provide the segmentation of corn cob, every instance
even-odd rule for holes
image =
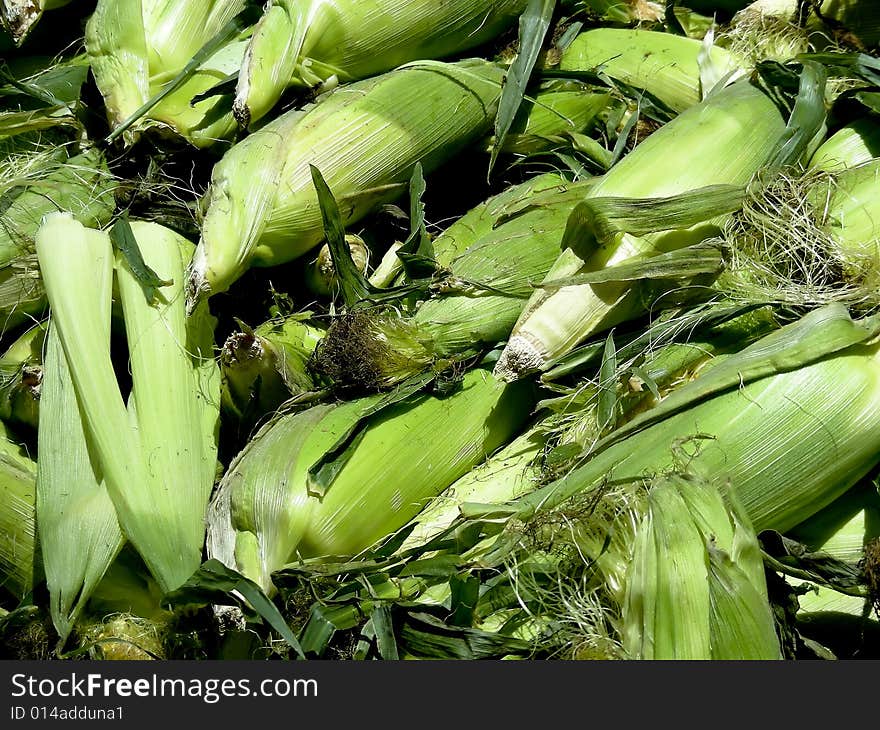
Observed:
[[[63,645],[96,586],[124,543],[114,507],[103,480],[90,455],[93,450],[81,412],[70,369],[62,348],[57,325],[50,325],[47,340],[44,381],[42,385],[42,421],[38,433],[39,446],[36,509],[41,535],[41,551],[50,599],[49,608],[53,623]],[[71,244],[78,256],[89,261],[97,305],[89,324],[95,325],[98,342],[109,352],[110,342],[110,301],[112,286],[112,262],[107,235],[78,225],[61,213],[58,219],[82,231],[82,238]],[[37,234],[38,238],[46,232],[41,228]]]
[[[533,199],[556,191],[564,192],[571,184],[564,175],[552,171],[531,178],[520,184],[511,186],[471,209],[442,231],[431,243],[435,260],[439,266],[447,268],[473,244],[483,238],[491,235],[496,228],[506,224],[498,220],[507,208],[517,205],[526,205]]]
[[[717,82],[729,83],[745,73],[736,60],[727,50],[716,45],[705,47],[701,41],[668,33],[640,29],[596,28],[579,34],[562,53],[559,67],[561,71],[597,71],[629,86],[645,90],[674,112],[680,112],[696,104],[708,95]]]
[[[101,473],[124,535],[133,543],[164,591],[179,586],[200,564],[204,533],[204,513],[214,480],[219,401],[219,375],[211,351],[213,323],[203,308],[185,319],[183,295],[183,266],[191,255],[191,244],[162,226],[137,222],[131,228],[142,259],[161,279],[149,287],[134,275],[137,266],[127,264],[121,254],[115,264],[128,344],[133,384],[126,409],[113,371],[104,312],[108,305],[110,291],[86,292],[81,283],[91,279],[93,269],[104,273],[114,264],[109,237],[85,228],[68,216],[57,214],[47,217],[37,234],[37,249],[52,314],[82,415],[84,432]]]
[[[541,477],[539,458],[546,445],[547,435],[543,431],[544,426],[540,423],[535,427],[530,428],[496,453],[458,479],[427,505],[408,525],[412,530],[401,545],[403,551],[423,545],[444,532],[460,517],[462,506],[469,502],[484,504],[502,503],[515,499],[536,487]]]
[[[833,171],[867,162],[880,155],[880,126],[870,118],[861,118],[844,126],[832,135],[815,151],[810,159],[808,167]]]
[[[148,0],[100,0],[86,27],[85,41],[96,82],[103,96],[110,125],[114,130],[127,121],[181,71],[198,51],[247,6],[244,0],[197,0],[185,3]],[[211,96],[191,104],[193,98],[207,91],[240,68],[246,47],[246,38],[237,38],[221,47],[209,58],[179,87],[166,96],[125,132],[124,139],[131,145],[142,131],[154,126],[168,128],[201,148],[231,136],[236,127],[229,101],[222,96]]]
[[[301,412],[282,416],[262,429],[231,464],[211,505],[208,553],[270,590],[272,573],[299,556],[354,555],[401,527],[430,499],[512,437],[524,421],[532,404],[529,387],[505,388],[482,366],[465,373],[459,390],[445,397],[423,396],[394,405],[372,417],[338,462],[328,489],[318,497],[315,466],[377,405],[377,396],[339,403],[318,405]],[[437,440],[436,427],[442,422],[444,429],[455,423],[447,438]],[[389,462],[388,453],[399,455]]]
[[[29,170],[11,170],[11,179],[0,187],[9,202],[0,213],[0,330],[6,331],[28,321],[44,312],[47,304],[34,251],[34,237],[43,217],[55,211],[68,212],[86,226],[101,226],[108,222],[115,208],[115,193],[117,182],[109,171],[103,155],[93,148],[68,158],[64,153],[54,153]]]
[[[870,308],[876,300],[880,227],[877,223],[878,209],[874,193],[880,173],[880,159],[846,167],[847,160],[838,154],[833,162],[834,171],[825,171],[819,163],[801,176],[785,170],[755,185],[742,208],[731,216],[725,226],[725,237],[730,243],[729,267],[718,283],[734,297],[754,297],[763,301],[786,302],[802,306],[816,306],[832,301],[841,301],[863,309]]]
[[[524,100],[500,149],[505,155],[528,156],[570,144],[570,136],[585,133],[594,123],[598,115],[610,105],[612,98],[611,94],[597,91],[584,84],[570,82],[546,83],[529,98]],[[491,151],[495,143],[493,134],[487,145],[487,151]]]
[[[684,112],[650,136],[602,177],[590,191],[590,197],[604,196],[647,197],[672,195],[710,184],[743,184],[766,162],[785,129],[785,123],[776,106],[763,92],[746,82],[738,82]],[[544,367],[548,361],[563,354],[590,335],[624,320],[640,309],[630,286],[618,283],[591,285],[569,285],[533,294],[514,327],[509,341],[496,367],[497,376],[510,380]],[[621,262],[635,255],[666,250],[695,242],[708,233],[698,227],[690,232],[652,235],[637,239],[626,235],[615,245],[601,247],[584,261],[571,248],[562,252],[545,279],[549,282]],[[678,145],[682,155],[671,170],[667,162],[670,145]]]
[[[69,212],[84,225],[92,227],[103,225],[108,221],[115,207],[114,195],[116,183],[108,169],[103,154],[93,148],[74,156],[53,162],[32,173],[13,179],[10,194],[11,203],[3,210],[0,228],[0,260],[7,262],[16,256],[32,252],[34,234],[44,216],[55,211]]]
[[[308,111],[289,111],[233,147],[214,168],[205,207],[202,235],[190,272],[190,299],[225,291],[249,266],[271,266],[295,259],[320,244],[323,237],[322,220],[309,166],[317,166],[338,201],[346,224],[355,222],[380,203],[392,200],[403,192],[417,161],[427,173],[488,131],[497,106],[503,69],[481,60],[450,64],[414,65],[337,89]],[[444,114],[450,108],[457,109],[453,120]]]
[[[877,318],[853,322],[842,304],[830,304],[767,336],[709,369],[705,374],[671,394],[661,403],[590,447],[591,457],[564,477],[520,500],[522,516],[550,508],[575,494],[585,494],[609,480],[629,480],[670,469],[687,454],[688,473],[727,477],[757,531],[769,529],[785,532],[832,502],[862,477],[877,461],[878,446],[875,442],[878,387],[877,345],[872,345]]]
[[[788,532],[786,536],[801,544],[811,552],[819,552],[854,566],[866,563],[866,546],[880,535],[880,506],[876,493],[858,484],[830,505]],[[818,587],[802,596],[799,602],[801,611],[847,611],[859,616],[866,614],[866,597],[842,594],[826,587]],[[795,584],[800,583],[795,578],[787,578]]]
[[[315,259],[306,265],[306,285],[313,294],[320,297],[329,297],[339,292],[339,283],[328,245],[324,244],[319,250]],[[362,238],[353,234],[347,234],[344,239],[348,245],[349,251],[358,271],[364,274],[369,264],[369,251]]]
[[[873,159],[865,163],[853,166],[837,175],[831,190],[820,185],[809,194],[816,200],[817,208],[823,201],[826,205],[824,222],[842,249],[860,253],[870,260],[876,260],[880,243],[880,226],[877,219],[877,203],[875,193],[880,175],[880,159]]]
[[[492,0],[488,2],[461,0],[439,3],[434,0],[346,0],[330,4],[322,0],[271,0],[248,45],[238,83],[234,108],[237,118],[244,127],[261,118],[273,107],[287,86],[313,87],[329,82],[346,83],[384,72],[411,61],[422,59],[438,59],[460,53],[489,41],[514,23],[527,4],[526,0]]]
[[[284,400],[312,389],[315,384],[306,366],[324,332],[308,320],[309,313],[287,317],[280,321],[270,320],[253,330],[243,329],[229,336],[221,349],[220,362],[222,376],[221,403],[225,413],[242,422],[245,429],[279,407]]]

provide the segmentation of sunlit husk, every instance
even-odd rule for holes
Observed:
[[[377,400],[376,396],[341,403],[318,405],[299,413],[282,416],[262,429],[230,466],[213,501],[209,523],[209,554],[236,568],[268,590],[272,573],[299,556],[352,556],[402,527],[432,498],[516,434],[532,406],[528,387],[506,388],[483,367],[466,372],[459,389],[446,397],[422,396],[394,405],[374,418],[356,442],[349,447],[348,458],[322,498],[309,483],[308,472]],[[440,427],[446,435],[443,439],[435,438]]]
[[[204,515],[215,474],[219,400],[219,373],[212,354],[213,322],[203,307],[186,319],[182,292],[184,267],[193,245],[160,225],[135,222],[130,226],[144,262],[166,283],[153,292],[136,277],[120,252],[115,260],[108,235],[85,228],[65,214],[49,215],[37,234],[37,248],[52,315],[72,381],[90,455],[89,466],[100,471],[124,535],[132,542],[164,590],[179,586],[200,565],[204,534]],[[114,264],[125,322],[133,384],[127,405],[123,402],[110,356],[109,329],[106,320],[111,288],[93,288],[94,270],[105,271]]]
[[[454,64],[420,63],[337,89],[309,110],[287,112],[233,147],[214,167],[205,206],[202,234],[190,273],[191,298],[224,291],[251,266],[272,266],[297,258],[320,244],[324,236],[322,219],[310,169],[311,164],[319,170],[338,202],[344,223],[353,223],[377,206],[404,193],[416,162],[429,172],[490,130],[499,97],[503,68],[477,59]],[[455,108],[456,114],[450,117],[446,111]]]
[[[592,186],[589,197],[659,197],[673,195],[711,184],[744,184],[768,159],[785,129],[784,119],[770,97],[744,80],[734,84],[687,110],[652,134]],[[495,371],[501,377],[511,379],[543,367],[548,361],[563,354],[590,335],[628,319],[643,309],[636,289],[626,283],[568,285],[534,292],[520,316]],[[620,236],[616,245],[601,246],[584,261],[572,249],[563,250],[544,280],[551,281],[616,264],[637,255],[674,249],[703,239],[715,228],[708,223],[685,231],[654,234],[638,238],[627,235]],[[676,165],[668,165],[669,150],[676,148]]]
[[[591,29],[578,35],[562,54],[559,68],[564,71],[596,71],[624,84],[646,91],[674,112],[680,112],[698,103],[711,91],[715,83],[728,83],[742,74],[743,70],[728,51],[718,46],[705,46],[698,40],[665,32],[607,27]]]
[[[118,128],[179,73],[199,50],[246,6],[244,0],[198,0],[182,3],[165,0],[100,0],[86,25],[85,41],[96,83],[103,96],[111,128]],[[143,130],[156,126],[168,128],[199,146],[207,146],[232,134],[237,127],[231,112],[231,99],[218,94],[191,104],[192,98],[207,91],[240,68],[247,40],[238,38],[219,49],[181,86],[154,106],[125,132],[126,142],[133,143]]]
[[[734,499],[707,481],[676,475],[655,480],[647,489],[647,510],[636,533],[626,577],[622,616],[624,648],[632,659],[673,659],[705,660],[780,659],[781,653],[765,584],[760,552],[753,528]]]
[[[271,109],[287,86],[316,86],[326,82],[345,83],[382,73],[413,60],[445,58],[483,44],[513,25],[527,4],[526,0],[494,0],[490,2],[455,0],[439,3],[434,0],[345,0],[329,3],[321,0],[271,0],[248,46],[237,88],[235,106],[237,116],[246,125],[262,117]]]
[[[834,171],[858,165],[880,156],[880,124],[870,117],[865,117],[854,121],[844,126],[829,137],[812,155],[808,167]]]
[[[40,579],[41,573],[36,539],[35,514],[36,482],[37,465],[24,448],[15,442],[6,432],[5,427],[0,427],[0,497],[0,586],[18,599],[23,599]]]

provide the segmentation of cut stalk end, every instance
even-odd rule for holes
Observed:
[[[203,256],[199,258],[198,249],[196,255],[188,269],[185,289],[186,297],[186,315],[191,316],[198,306],[200,302],[207,298],[211,292],[211,287],[208,282],[204,272],[205,262]]]
[[[545,362],[544,358],[532,342],[515,334],[509,341],[498,360],[493,372],[496,378],[508,383],[513,382],[541,369]]]
[[[245,129],[250,125],[251,119],[251,113],[246,101],[240,98],[236,98],[232,106],[232,114],[241,129]]]

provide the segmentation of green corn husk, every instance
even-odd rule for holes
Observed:
[[[728,51],[716,45],[708,46],[698,40],[668,33],[641,29],[597,28],[580,33],[562,53],[559,66],[562,71],[598,71],[619,82],[646,91],[674,112],[681,112],[703,100],[718,82],[728,83],[745,73],[740,65]]]
[[[7,434],[5,426],[0,425],[0,586],[20,600],[30,593],[35,583],[35,573],[38,569],[39,560],[36,554],[35,519],[35,500],[37,465],[24,449],[14,442]]]
[[[224,291],[250,266],[271,266],[295,259],[320,244],[324,236],[322,219],[309,165],[319,169],[338,202],[345,224],[353,223],[380,204],[403,194],[417,161],[429,172],[490,130],[499,98],[503,68],[483,61],[473,60],[450,64],[424,62],[337,89],[307,111],[291,111],[234,146],[214,167],[205,206],[202,234],[190,272],[190,300]],[[455,108],[456,114],[450,119],[447,110]]]
[[[346,601],[317,599],[326,609],[321,618],[341,628],[350,627],[337,612],[353,609],[354,592],[360,597],[361,616],[368,617],[376,603],[383,601],[394,611],[400,653],[433,658],[473,658],[470,650],[458,651],[450,642],[428,646],[412,630],[408,613],[438,607],[460,615],[447,623],[497,643],[513,640],[512,650],[524,658],[558,658],[562,653],[575,658],[668,658],[671,653],[701,659],[781,658],[767,597],[762,562],[755,534],[742,510],[728,498],[728,490],[686,474],[658,475],[643,483],[611,486],[564,513],[557,522],[525,526],[515,554],[502,566],[492,561],[486,565],[468,549],[474,529],[502,521],[505,510],[494,505],[465,505],[466,512],[477,519],[463,522],[461,532],[436,537],[432,544],[406,541],[394,558],[411,561],[400,574],[408,578],[390,580],[381,566],[374,575],[369,555],[364,561],[364,575],[351,563],[341,566],[369,584],[366,590],[357,590],[354,580],[341,587],[328,581],[327,589],[344,595]],[[666,574],[658,580],[639,572],[646,562],[638,552],[636,534],[662,529],[685,536],[684,545],[666,542],[659,566]],[[459,582],[436,568],[452,563],[468,567],[468,580],[479,587],[464,595],[455,589]],[[672,519],[663,521],[659,511],[675,501]],[[431,636],[455,635],[434,629]],[[495,490],[495,480],[489,478],[488,489]],[[693,611],[680,611],[683,605],[693,606]]]
[[[532,407],[530,386],[505,388],[482,366],[466,372],[459,389],[443,397],[424,395],[396,404],[370,417],[379,400],[376,396],[346,402],[317,405],[299,413],[282,416],[262,429],[231,464],[211,504],[208,553],[270,590],[272,573],[299,556],[355,555],[404,525],[431,499],[515,435]],[[322,470],[315,470],[341,437],[348,435],[364,416],[369,417],[364,431]],[[334,464],[330,485],[326,484],[328,465]],[[440,426],[448,436],[436,439]]]
[[[0,420],[13,428],[23,426],[30,429],[37,430],[39,415],[39,401],[42,378],[42,355],[48,323],[43,322],[34,325],[12,343],[0,358]]]
[[[213,321],[203,307],[186,319],[182,291],[184,266],[192,252],[192,245],[161,225],[137,222],[130,227],[142,260],[161,278],[150,286],[143,284],[120,253],[116,265],[117,283],[122,303],[133,384],[127,407],[122,398],[110,358],[108,327],[104,325],[110,291],[85,290],[81,283],[92,279],[92,269],[113,264],[109,237],[86,229],[65,214],[48,216],[37,235],[37,249],[52,314],[72,380],[93,468],[99,469],[125,537],[131,541],[165,592],[182,584],[201,564],[205,509],[214,482],[219,404],[219,372],[212,356]],[[63,447],[55,453],[64,458]]]
[[[741,80],[682,113],[648,137],[590,188],[589,197],[657,197],[675,195],[707,185],[744,184],[769,158],[785,131],[785,122],[777,107],[763,91]],[[545,367],[548,362],[564,354],[588,336],[619,323],[642,309],[634,288],[627,283],[571,284],[536,291],[527,303],[496,366],[496,375],[508,380]],[[639,238],[626,235],[616,237],[615,244],[600,247],[583,259],[572,249],[564,250],[548,273],[545,282],[557,281],[619,263],[634,257],[677,248],[697,242],[711,234],[712,225],[704,224],[690,230],[649,235]],[[670,167],[668,153],[674,147],[678,155],[674,165]]]
[[[590,456],[567,475],[519,500],[516,516],[524,519],[564,502],[575,495],[587,495],[610,479],[625,482],[668,471],[686,457],[688,474],[728,479],[757,531],[769,529],[785,532],[825,507],[865,475],[877,461],[877,402],[880,392],[876,338],[878,319],[872,318],[853,322],[842,304],[832,304],[809,313],[796,322],[767,335],[735,355],[731,355],[624,426],[586,447]]]
[[[874,489],[867,485],[857,485],[827,507],[789,531],[786,536],[807,548],[811,552],[824,554],[852,566],[857,573],[865,572],[866,547],[880,536],[880,498]],[[815,586],[798,597],[799,611],[803,614],[842,613],[865,620],[869,616],[875,596],[865,596],[851,595],[837,591],[829,586]],[[806,582],[792,577],[785,578],[794,585],[802,585]]]
[[[50,599],[49,611],[62,645],[69,635],[91,594],[124,543],[114,507],[100,473],[93,461],[94,447],[90,445],[67,359],[64,355],[57,325],[52,323],[48,333],[41,398],[42,418],[38,433],[38,475],[36,487],[36,512],[40,527],[42,557]],[[76,242],[78,256],[89,258],[92,279],[89,286],[95,287],[99,309],[95,312],[98,342],[110,353],[110,301],[112,285],[112,259],[106,234],[84,229],[83,240]]]
[[[586,84],[566,82],[547,84],[536,92],[530,100],[525,98],[501,147],[501,153],[518,156],[534,155],[563,146],[570,145],[569,136],[584,134],[594,123],[598,115],[610,105],[612,98],[611,94],[596,91]],[[487,150],[491,152],[494,145],[494,136],[488,141]]]
[[[672,659],[709,660],[782,659],[781,651],[768,598],[759,546],[754,530],[734,495],[720,490],[710,482],[674,474],[654,481],[648,491],[646,512],[635,534],[626,577],[622,613],[622,645],[629,658],[651,660]]]
[[[615,655],[614,644],[630,656],[681,656],[690,646],[696,657],[709,658],[705,650],[724,649],[726,658],[760,656],[765,649],[778,659],[779,646],[767,617],[766,595],[755,601],[754,588],[763,585],[761,558],[754,535],[761,529],[789,530],[833,501],[872,468],[876,459],[877,318],[856,323],[836,304],[773,333],[739,353],[728,356],[607,437],[587,440],[590,456],[559,480],[506,504],[482,511],[507,527],[498,538],[490,537],[467,555],[480,566],[514,571],[516,598],[525,609],[550,635],[532,637],[541,646],[551,647],[573,629],[585,647]],[[715,485],[742,507],[707,529],[686,519],[689,508],[680,502],[717,491]],[[646,498],[662,483],[671,484],[675,504],[660,525],[644,522]],[[706,575],[711,589],[721,589],[709,603],[715,629],[706,620]],[[734,571],[728,557],[749,554],[745,571]],[[740,535],[736,541],[724,537],[724,520]],[[727,552],[707,550],[708,535],[717,537],[712,549],[733,545]],[[674,544],[684,535],[689,551]],[[661,540],[653,528],[663,529],[668,537]]]
[[[9,184],[3,184],[4,192],[10,202],[4,209],[0,218],[0,262],[7,263],[15,257],[33,252],[33,238],[44,216],[57,211],[69,212],[79,221],[89,227],[98,227],[108,222],[115,208],[116,182],[108,169],[103,155],[94,147],[79,154],[53,162],[34,171],[12,177]]]
[[[505,340],[532,291],[532,285],[546,274],[559,252],[559,228],[561,208],[549,206],[519,217],[478,239],[448,265],[449,276],[441,285],[441,294],[421,303],[411,320],[421,340],[429,344],[430,351],[436,356],[449,357],[480,345],[494,345]]]
[[[87,611],[92,616],[123,614],[154,620],[166,619],[170,613],[162,604],[163,594],[141,559],[130,544],[126,544],[109,567],[100,582],[92,592],[88,602]]]
[[[42,390],[43,421],[38,434],[39,449],[36,512],[40,527],[43,562],[50,599],[49,610],[61,644],[65,642],[95,589],[124,543],[114,507],[102,478],[92,464],[89,444],[70,373],[55,326],[49,332],[46,360],[47,370]],[[111,268],[103,267],[104,285],[110,285]],[[109,343],[109,306],[107,306],[104,336]]]
[[[870,484],[857,485],[844,494],[836,501],[812,517],[799,524],[785,534],[807,548],[812,552],[823,552],[838,560],[854,564],[864,559],[866,544],[880,535],[880,497]]]
[[[638,376],[615,375],[616,402],[611,417],[600,412],[602,389],[592,383],[539,404],[553,411],[496,454],[453,484],[413,520],[414,529],[402,546],[403,550],[422,544],[451,526],[467,502],[480,505],[501,504],[516,499],[546,482],[552,474],[564,473],[569,463],[564,452],[579,445],[593,443],[612,429],[621,427],[641,413],[653,407],[671,392],[698,377],[699,373],[767,333],[776,326],[767,311],[745,314],[711,328],[682,343],[673,342],[619,364],[618,372],[632,373],[634,364],[638,363]]]
[[[864,117],[844,126],[825,140],[816,150],[809,161],[808,168],[812,169],[817,168],[825,170],[834,171],[861,164],[880,156],[880,125],[872,117]]]
[[[59,8],[68,4],[72,0],[4,0],[0,5],[0,23],[9,35],[15,45],[19,47],[25,42],[28,36],[40,20],[44,12]]]
[[[413,314],[402,318],[396,310],[348,313],[335,321],[316,350],[315,371],[334,383],[372,389],[388,388],[438,362],[474,356],[480,349],[492,347],[506,339],[531,290],[531,283],[542,278],[559,253],[558,229],[563,228],[570,209],[567,204],[538,207],[493,229],[493,223],[505,206],[543,193],[565,190],[570,184],[558,173],[547,173],[507,189],[472,209],[450,226],[432,242],[434,258],[443,271],[430,297],[419,304]]]
[[[47,306],[47,301],[35,253],[15,258],[7,266],[0,266],[0,333],[9,332],[44,314]]]
[[[680,331],[689,333],[685,341],[673,340],[663,345],[665,334],[652,328],[644,332],[619,352],[615,350],[611,366],[604,350],[598,376],[586,381],[577,381],[574,392],[565,391],[554,401],[561,404],[562,412],[553,429],[558,452],[572,451],[573,456],[569,458],[560,457],[556,472],[562,473],[571,466],[571,458],[578,459],[580,451],[662,402],[673,392],[696,379],[709,369],[780,326],[768,308],[761,308],[701,329],[694,333],[690,327]],[[665,326],[679,327],[673,316]],[[603,372],[605,367],[612,367],[611,371]],[[634,355],[629,352],[637,344]]]
[[[234,108],[240,123],[245,126],[269,113],[287,86],[312,87],[327,83],[346,83],[382,73],[411,61],[452,56],[486,43],[514,24],[527,5],[527,0],[493,0],[489,2],[455,0],[439,3],[434,0],[349,0],[331,3],[321,0],[272,0],[254,30],[239,77]]]
[[[280,320],[270,320],[253,329],[243,329],[229,336],[221,349],[220,364],[222,377],[221,404],[225,414],[234,418],[248,428],[264,416],[274,411],[287,399],[313,389],[314,383],[307,366],[311,356],[324,334],[323,330],[310,321],[310,312],[290,316]]]
[[[115,130],[123,125],[180,73],[202,47],[213,39],[247,4],[242,0],[191,0],[185,3],[162,0],[100,0],[86,26],[85,42],[95,80],[103,96],[111,129]],[[246,37],[239,37],[220,47],[181,85],[161,100],[124,132],[124,140],[131,145],[145,129],[153,127],[169,129],[201,148],[227,138],[237,129],[228,96],[212,95],[192,103],[193,98],[204,93],[240,70],[247,43]]]
[[[548,172],[533,177],[517,185],[510,186],[471,209],[443,230],[431,243],[435,260],[439,266],[447,268],[472,245],[483,238],[492,235],[496,228],[505,225],[499,222],[499,217],[508,207],[518,204],[524,204],[535,197],[555,192],[564,192],[572,185],[566,176],[557,172]]]
[[[50,58],[26,55],[8,58],[3,81],[0,85],[0,141],[22,136],[38,144],[57,144],[56,152],[63,152],[61,145],[69,143],[84,132],[81,120],[76,119],[76,113],[81,110],[82,89],[87,80],[89,69],[88,58],[84,52]]]
[[[205,307],[186,318],[184,295],[184,272],[193,250],[192,244],[159,224],[136,222],[131,226],[145,262],[164,280],[173,284],[160,290],[168,304],[149,307],[141,284],[128,265],[117,259],[117,279],[125,320],[133,384],[127,407],[137,424],[140,446],[147,468],[150,508],[144,525],[130,526],[117,499],[113,499],[123,528],[165,591],[178,586],[200,566],[205,532],[204,516],[215,479],[219,414],[219,370],[213,356],[214,321]],[[175,409],[169,412],[168,403],[175,404]],[[144,539],[137,538],[143,528]]]
[[[820,11],[822,18],[827,20],[843,30],[850,40],[854,39],[866,49],[876,49],[880,43],[880,4],[875,0],[823,0]]]
[[[874,159],[865,163],[852,166],[835,176],[831,185],[817,185],[808,195],[815,199],[817,209],[823,202],[825,206],[822,222],[843,250],[860,253],[869,260],[877,261],[880,256],[880,223],[878,219],[880,207],[875,194],[880,176],[880,159]]]
[[[548,443],[544,425],[540,423],[526,431],[496,453],[458,479],[427,505],[408,525],[412,530],[401,545],[400,550],[404,551],[426,544],[433,538],[447,531],[461,514],[461,509],[466,503],[499,504],[515,499],[532,490],[538,484],[541,477],[539,458]]]
[[[0,212],[0,330],[6,331],[32,319],[45,311],[47,303],[36,260],[34,238],[44,216],[57,211],[67,212],[86,226],[97,227],[108,223],[115,209],[115,193],[117,182],[108,169],[103,156],[95,147],[68,158],[63,152],[36,153],[38,163],[32,166],[24,159],[11,164],[0,186],[0,192],[9,202]]]
[[[500,217],[508,207],[525,204],[534,197],[568,190],[572,185],[567,175],[557,172],[549,172],[533,176],[519,184],[510,186],[469,210],[431,240],[431,250],[435,261],[441,269],[448,269],[455,260],[469,247],[482,238],[493,234]],[[402,272],[402,263],[395,251],[403,244],[398,241],[384,257],[378,268],[396,269],[396,273],[389,276],[389,284],[400,285],[406,282],[406,277]],[[393,267],[387,259],[393,258],[397,262]],[[370,282],[379,287],[379,282]]]
[[[28,137],[32,134],[40,132],[57,132],[66,127],[80,130],[80,124],[73,114],[72,109],[66,104],[57,104],[39,109],[16,109],[10,110],[0,109],[0,140],[19,137]]]

